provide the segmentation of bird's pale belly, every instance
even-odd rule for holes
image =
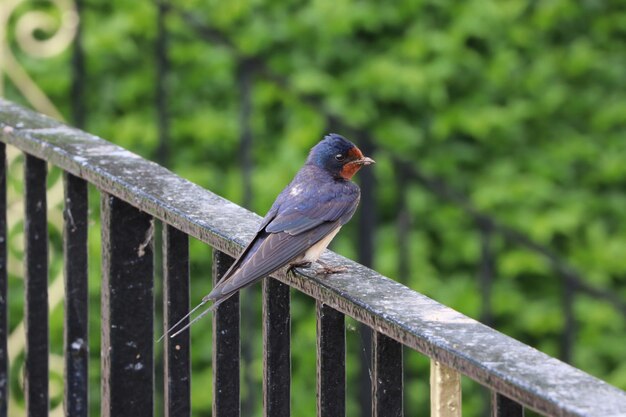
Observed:
[[[311,262],[316,262],[338,232],[341,228],[341,225],[333,231],[328,235],[312,246],[302,255],[295,261],[304,263]]]

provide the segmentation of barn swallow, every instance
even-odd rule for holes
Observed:
[[[364,156],[358,147],[340,135],[331,133],[311,149],[305,164],[286,188],[281,192],[264,218],[255,236],[209,294],[204,297],[201,303],[167,331],[171,332],[196,310],[209,301],[213,301],[213,305],[171,336],[175,336],[241,289],[250,285],[281,268],[288,265],[292,267],[309,265],[316,261],[322,265],[324,273],[335,273],[346,269],[329,267],[317,260],[344,224],[350,220],[357,208],[360,198],[360,188],[350,179],[361,167],[375,163],[374,159]]]

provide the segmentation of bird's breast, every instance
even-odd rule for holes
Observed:
[[[325,237],[316,243],[307,250],[303,255],[301,259],[302,262],[316,262],[319,258],[324,250],[325,250],[341,228],[341,226],[339,226],[332,231]]]

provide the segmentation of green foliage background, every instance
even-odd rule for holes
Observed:
[[[244,199],[243,175],[240,166],[240,104],[237,71],[242,58],[253,61],[251,130],[253,137],[251,210],[263,214],[300,166],[309,148],[328,130],[328,114],[354,129],[370,132],[374,149],[375,201],[377,215],[374,266],[376,270],[470,316],[479,318],[483,309],[479,281],[481,241],[475,222],[456,204],[443,200],[415,181],[404,179],[395,161],[403,160],[465,195],[477,209],[518,230],[551,249],[579,271],[585,282],[626,302],[626,139],[626,9],[620,2],[557,0],[471,0],[465,1],[401,0],[390,3],[352,0],[274,1],[186,1],[174,2],[166,18],[170,64],[165,83],[170,124],[168,166],[178,174],[238,203]],[[155,51],[157,8],[152,2],[96,1],[87,2],[82,13],[87,80],[84,91],[87,130],[152,159],[157,155],[159,133],[155,108]],[[560,355],[559,344],[564,325],[561,280],[545,257],[494,234],[496,276],[490,305],[497,329],[554,356]],[[576,326],[571,364],[626,390],[626,324],[624,315],[604,300],[577,291],[574,303]],[[303,296],[293,295],[293,413],[297,416],[311,415],[315,406],[315,333],[314,304]],[[20,61],[63,113],[70,119],[71,52],[45,62],[22,56]],[[210,324],[207,320],[193,329],[193,415],[211,415]],[[99,392],[99,233],[96,223],[92,231],[91,293],[95,308],[91,314],[92,396],[96,415]],[[428,362],[415,353],[407,355],[407,415],[427,415]],[[210,248],[192,241],[192,275],[194,303],[210,288]],[[349,332],[349,415],[357,415],[359,407],[356,395],[359,356],[363,348],[358,329]],[[408,274],[400,277],[398,245],[399,213],[408,214]],[[253,386],[241,386],[244,397],[251,392],[260,400],[261,361],[259,341],[254,341],[255,360],[245,367]],[[356,259],[357,231],[354,222],[336,240],[334,250]],[[464,405],[467,416],[485,412],[477,388],[468,383]],[[223,37],[208,39],[195,26],[209,27]],[[8,85],[7,98],[23,102],[20,95]],[[98,196],[94,191],[92,202],[97,215]],[[363,137],[349,137],[359,145]]]

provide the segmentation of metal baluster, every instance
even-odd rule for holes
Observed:
[[[153,252],[152,247],[153,223],[150,216],[125,202],[111,195],[103,194],[101,200],[102,236],[102,417],[148,417],[153,415],[153,271]]]
[[[524,409],[522,405],[499,393],[492,391],[492,417],[524,417]]]
[[[7,343],[8,335],[8,308],[7,290],[8,286],[7,261],[7,209],[6,186],[6,145],[0,142],[0,417],[6,417],[8,406],[8,390],[9,372]]]
[[[289,286],[267,276],[263,281],[263,349],[264,353],[263,372],[263,401],[265,417],[288,417],[290,413],[290,396],[291,368],[290,345],[290,299]]]
[[[372,343],[372,360],[373,364],[372,377],[372,414],[376,417],[401,417],[403,414],[403,373],[402,344],[378,332],[373,332]]]
[[[47,168],[46,162],[30,155],[25,154],[25,254],[24,258],[25,266],[25,314],[26,352],[24,380],[24,387],[27,415],[31,417],[48,415],[48,378],[49,364],[48,360],[49,348],[48,325],[48,241],[47,224],[46,183]]]
[[[239,294],[237,293],[220,305],[213,314],[213,341],[214,345],[213,352],[214,391],[213,413],[214,417],[238,417],[240,413],[240,319]],[[233,263],[233,259],[220,251],[213,249],[213,273],[214,285],[218,282]]]
[[[318,417],[340,417],[345,416],[345,397],[346,391],[345,358],[346,350],[344,313],[343,314],[317,300],[317,390],[318,396],[317,413]]]
[[[88,222],[88,204],[87,183],[83,180],[68,173],[64,173],[65,200],[64,217],[64,249],[65,305],[64,343],[65,361],[65,397],[64,404],[66,416],[79,417],[88,415],[88,365],[89,354],[88,331],[88,263],[87,238]]]
[[[462,412],[461,393],[461,375],[454,370],[432,359],[431,358],[430,365],[431,407],[431,416],[436,417],[461,417]]]
[[[188,235],[169,225],[163,224],[163,288],[164,332],[186,315],[189,309],[189,242]],[[165,417],[183,417],[190,416],[191,411],[190,398],[190,379],[191,375],[190,362],[190,340],[188,328],[174,338],[164,337],[164,377]]]

